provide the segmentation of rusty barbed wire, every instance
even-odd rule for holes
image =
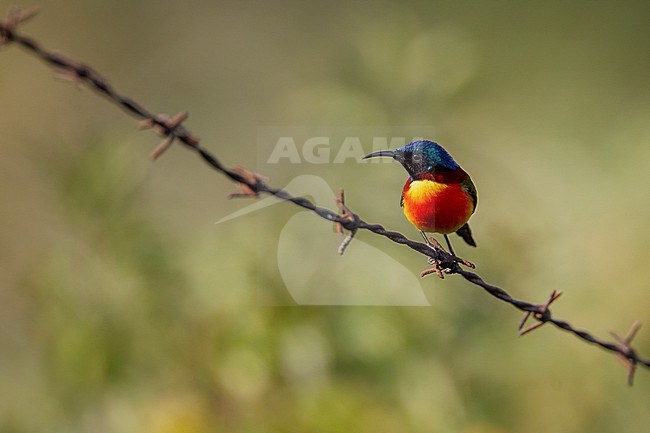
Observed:
[[[295,196],[280,188],[275,188],[266,183],[268,179],[239,166],[231,168],[226,167],[210,152],[200,144],[200,140],[181,124],[187,119],[187,113],[182,112],[172,117],[165,114],[154,114],[132,99],[117,92],[102,76],[89,66],[44,48],[36,41],[17,33],[16,28],[36,14],[34,8],[21,11],[13,9],[5,20],[0,22],[0,47],[12,44],[16,44],[31,52],[46,63],[55,68],[58,75],[78,85],[85,84],[133,116],[140,119],[140,128],[154,128],[159,135],[165,137],[163,142],[157,146],[151,154],[152,159],[157,159],[177,140],[196,153],[212,168],[240,185],[242,192],[229,195],[232,197],[256,197],[261,193],[269,194],[313,212],[323,219],[335,223],[338,232],[349,231],[338,250],[342,255],[358,230],[363,229],[408,247],[426,256],[438,266],[422,271],[422,276],[436,272],[441,278],[443,273],[460,275],[468,282],[482,288],[490,295],[524,312],[524,316],[518,326],[520,335],[524,335],[547,323],[574,335],[580,339],[615,354],[628,370],[627,382],[631,386],[637,365],[650,367],[650,359],[643,358],[632,348],[631,344],[641,325],[635,321],[625,339],[612,331],[615,342],[610,342],[596,338],[587,331],[576,328],[566,321],[554,317],[549,307],[562,293],[554,290],[544,304],[536,304],[514,298],[502,288],[485,282],[478,274],[462,268],[457,258],[443,250],[433,249],[424,243],[411,240],[399,232],[388,230],[381,225],[367,222],[349,209],[345,202],[342,188],[337,201],[338,213],[316,205],[306,198]],[[537,321],[524,329],[526,321],[531,318]]]
[[[347,219],[357,226],[359,221],[359,216],[355,214],[346,206],[344,188],[340,188],[338,197],[336,200],[336,204],[339,210],[339,217]],[[344,235],[344,238],[338,249],[338,254],[342,256],[357,232],[356,228],[349,231],[346,236],[344,232],[342,224],[337,222],[335,226],[337,233]]]

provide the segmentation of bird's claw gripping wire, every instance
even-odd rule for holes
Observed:
[[[455,273],[459,265],[463,265],[472,269],[476,268],[474,264],[466,260],[446,251],[438,241],[434,237],[429,237],[422,233],[422,235],[427,245],[435,251],[436,254],[428,257],[428,263],[433,266],[424,270],[420,273],[421,277],[434,273],[440,278],[444,280],[444,273],[450,274]]]

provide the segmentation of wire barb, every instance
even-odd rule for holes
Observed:
[[[433,237],[429,237],[422,233],[422,235],[432,251],[434,252],[434,255],[429,254],[427,260],[431,267],[421,271],[420,275],[421,279],[428,275],[435,273],[440,279],[444,279],[444,273],[445,271],[449,273],[453,270],[450,268],[454,266],[452,255],[447,253],[437,240]],[[445,262],[447,264],[452,263],[448,266],[445,266]]]
[[[526,311],[518,326],[520,337],[540,327],[549,321],[551,317],[551,312],[549,309],[550,305],[561,296],[562,292],[554,289],[545,304],[535,306],[535,311]],[[531,315],[538,321],[536,322],[523,329],[522,329]]]
[[[351,231],[339,248],[339,253],[344,252],[358,229],[363,229],[405,246],[428,257],[432,254],[431,247],[424,243],[411,240],[399,232],[388,230],[381,225],[367,222],[345,207],[343,191],[339,195],[340,202],[339,213],[317,206],[306,198],[293,196],[283,189],[273,188],[265,183],[265,177],[240,167],[229,168],[224,165],[210,152],[200,144],[200,140],[181,124],[186,117],[182,112],[170,119],[157,116],[133,100],[116,92],[106,80],[91,68],[43,48],[38,42],[14,32],[15,27],[36,15],[34,9],[21,12],[13,10],[5,21],[0,21],[0,44],[16,43],[56,69],[66,71],[78,80],[126,111],[130,115],[143,121],[140,126],[159,129],[167,139],[154,151],[151,157],[157,157],[170,147],[168,139],[177,140],[200,156],[208,166],[241,186],[243,193],[230,195],[233,197],[256,197],[261,193],[267,193],[311,211],[326,220],[337,223],[337,229],[341,232],[345,229]],[[489,295],[526,313],[519,326],[521,336],[546,323],[551,323],[556,327],[575,336],[581,340],[595,345],[616,355],[628,369],[628,383],[631,385],[637,364],[650,368],[650,359],[640,357],[632,347],[631,342],[641,325],[636,321],[624,339],[613,333],[616,343],[599,339],[588,332],[575,327],[565,321],[552,317],[549,306],[560,296],[560,292],[554,290],[549,299],[543,306],[514,298],[500,287],[487,283],[478,275],[461,267],[458,261],[447,253],[438,252],[442,269],[428,269],[422,272],[422,277],[434,272],[443,279],[443,269],[450,274],[458,274],[470,283],[484,289]],[[522,330],[531,314],[538,322]],[[473,267],[461,261],[466,266]]]
[[[440,279],[444,279],[444,274],[441,268],[436,263],[435,265],[420,272],[420,277],[423,278],[428,275],[435,273]]]
[[[434,237],[428,237],[423,231],[421,233],[430,249],[434,254],[428,253],[428,263],[433,266],[424,270],[420,274],[421,278],[434,273],[441,279],[444,279],[444,273],[450,274],[459,273],[460,265],[464,265],[471,269],[475,269],[475,265],[472,263],[464,259],[446,251]]]
[[[166,151],[170,148],[177,136],[176,132],[184,121],[188,118],[188,112],[180,112],[171,118],[167,113],[160,114],[154,118],[145,119],[139,123],[139,129],[145,129],[154,128],[157,134],[166,138],[150,153],[151,159],[155,161]]]
[[[259,192],[257,187],[261,182],[265,182],[269,180],[266,176],[251,171],[241,166],[232,167],[232,171],[241,175],[245,182],[239,183],[241,192],[232,193],[228,195],[228,199],[236,198],[259,197]]]
[[[641,326],[641,322],[635,321],[632,325],[625,338],[620,337],[616,332],[613,331],[609,333],[619,342],[620,352],[615,354],[628,371],[627,382],[629,386],[632,386],[636,369],[638,358],[631,344]]]
[[[338,248],[338,254],[343,255],[358,230],[359,219],[358,215],[354,214],[345,204],[345,197],[344,188],[340,188],[336,204],[339,210],[338,216],[343,220],[347,220],[351,223],[346,225],[349,231]],[[344,236],[344,229],[343,222],[337,221],[335,225],[336,232]]]
[[[53,59],[60,65],[58,69],[54,71],[54,77],[60,80],[73,84],[78,89],[82,88],[85,80],[92,76],[101,79],[97,73],[88,66],[78,62],[60,53],[53,53]]]
[[[0,22],[0,47],[6,45],[13,40],[15,29],[20,25],[34,17],[38,14],[38,10],[34,8],[21,9],[17,8],[11,8],[5,20]]]

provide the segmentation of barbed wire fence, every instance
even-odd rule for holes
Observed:
[[[187,113],[181,112],[174,116],[153,113],[132,99],[119,93],[97,72],[89,66],[44,48],[35,40],[17,33],[18,26],[36,15],[36,9],[21,10],[12,9],[5,20],[0,22],[0,47],[13,44],[18,45],[35,55],[56,70],[58,76],[79,85],[85,84],[141,121],[140,128],[152,128],[165,139],[150,153],[153,160],[157,159],[176,141],[198,154],[210,167],[240,185],[242,191],[231,196],[257,197],[263,192],[311,211],[320,217],[336,224],[337,232],[346,234],[338,252],[342,255],[358,230],[366,230],[408,247],[424,255],[435,263],[434,267],[422,270],[421,277],[435,272],[440,278],[445,278],[443,273],[460,275],[467,281],[483,289],[490,295],[512,306],[525,313],[518,326],[520,336],[524,335],[548,323],[581,339],[616,355],[628,371],[627,383],[632,386],[637,364],[650,369],[650,359],[641,357],[631,345],[640,327],[640,322],[634,322],[625,338],[612,331],[613,342],[599,339],[587,331],[575,327],[568,322],[553,316],[550,305],[558,299],[562,292],[554,290],[545,303],[539,304],[514,298],[504,289],[484,281],[481,276],[460,266],[467,263],[443,250],[433,249],[424,243],[411,240],[399,232],[388,230],[380,224],[369,223],[348,208],[344,199],[344,191],[340,190],[337,202],[338,212],[318,206],[306,198],[295,196],[285,190],[270,186],[265,177],[241,167],[228,168],[212,153],[201,145],[199,138],[193,134],[182,124],[187,118]],[[528,319],[534,319],[533,323],[527,326]]]

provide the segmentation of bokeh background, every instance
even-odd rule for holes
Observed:
[[[641,368],[633,388],[626,387],[625,374],[615,357],[546,326],[523,339],[516,336],[517,312],[456,277],[421,282],[432,307],[269,307],[259,303],[259,293],[285,293],[276,262],[263,253],[276,251],[279,230],[296,209],[288,205],[273,206],[260,215],[217,225],[213,222],[249,203],[225,199],[235,187],[178,145],[153,164],[147,155],[159,140],[154,134],[136,131],[135,122],[98,96],[53,78],[51,70],[15,46],[0,50],[0,432],[467,432],[646,432],[650,423],[650,371]],[[119,89],[157,112],[190,111],[188,125],[227,165],[257,166],[257,127],[433,125],[441,141],[472,175],[479,191],[479,207],[472,221],[479,248],[457,247],[488,281],[504,286],[516,297],[543,302],[553,288],[565,291],[554,312],[604,338],[612,329],[624,333],[636,318],[645,323],[635,343],[640,353],[650,356],[650,224],[650,4],[646,1],[376,1],[188,1],[55,1],[24,4],[41,8],[39,17],[21,29],[47,46],[93,65]],[[347,189],[349,205],[364,217],[418,238],[396,207],[404,173],[390,164],[377,169],[350,163],[331,167],[332,173]],[[376,271],[370,261],[355,271],[332,275],[319,290],[367,290],[364,276]],[[420,255],[362,232],[358,239],[381,249],[416,273],[426,265]],[[273,174],[272,184],[283,185],[293,177],[289,170]],[[314,225],[331,237],[329,224],[314,219]],[[2,12],[16,4],[1,0]]]

